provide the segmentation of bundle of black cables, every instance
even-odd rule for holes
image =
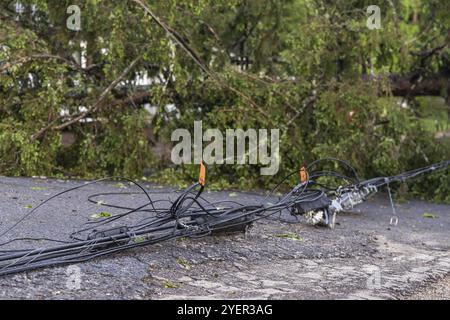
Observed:
[[[59,242],[59,245],[27,249],[12,249],[0,251],[0,275],[11,274],[39,268],[83,262],[95,258],[136,247],[140,247],[183,237],[200,237],[235,228],[241,230],[257,220],[272,218],[277,214],[284,212],[292,213],[292,209],[299,206],[311,210],[324,205],[322,200],[325,195],[329,195],[336,191],[336,187],[324,184],[321,178],[330,178],[345,181],[344,188],[357,188],[372,184],[378,187],[393,181],[401,181],[422,174],[450,166],[449,161],[390,177],[377,178],[361,182],[353,168],[344,161],[330,158],[316,161],[306,168],[307,177],[273,203],[265,203],[266,199],[275,192],[281,184],[289,179],[294,173],[290,174],[280,182],[262,202],[246,205],[230,200],[211,202],[202,196],[205,186],[200,183],[196,183],[179,193],[175,200],[154,200],[146,189],[135,181],[118,177],[98,180],[58,193],[40,204],[9,228],[0,234],[0,239],[51,200],[64,194],[99,182],[114,179],[121,179],[136,185],[146,197],[146,203],[136,208],[107,204],[94,200],[100,196],[116,195],[119,193],[109,193],[95,194],[88,197],[90,202],[123,210],[124,212],[93,222],[89,222],[87,226],[73,233],[68,241],[45,239],[51,241]],[[333,161],[348,169],[352,175],[347,175],[334,171],[314,170],[314,167],[325,161]],[[117,224],[135,213],[143,214],[144,218],[132,223]],[[18,241],[43,239],[20,238],[0,243],[0,247]]]

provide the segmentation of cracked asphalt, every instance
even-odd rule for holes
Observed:
[[[440,299],[450,299],[449,287],[450,263],[450,206],[414,200],[396,204],[399,221],[397,226],[389,226],[392,211],[386,195],[380,194],[349,212],[338,215],[336,228],[332,230],[299,223],[290,223],[268,220],[259,221],[245,234],[174,240],[159,244],[130,250],[77,265],[43,269],[0,278],[0,298],[5,299],[407,299],[422,299],[436,296]],[[45,237],[67,240],[70,233],[76,230],[94,214],[106,210],[86,201],[90,194],[106,192],[132,192],[137,190],[127,184],[99,183],[65,195],[51,202],[2,238],[0,242],[19,237]],[[50,196],[65,189],[79,185],[84,182],[43,179],[0,177],[0,234],[29,211]],[[229,198],[244,203],[259,202],[264,198],[256,193],[212,192],[204,196],[216,200]],[[133,206],[145,203],[145,196],[136,194],[100,199],[109,203]],[[166,198],[174,191],[157,185],[144,184],[148,190],[156,191],[155,198]]]

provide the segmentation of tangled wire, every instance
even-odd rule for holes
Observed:
[[[273,203],[265,203],[279,187],[297,172],[293,172],[282,180],[262,201],[250,205],[228,200],[212,202],[201,196],[206,187],[201,181],[178,193],[175,200],[165,199],[154,200],[151,195],[156,192],[149,192],[137,182],[119,177],[101,179],[60,192],[40,204],[0,234],[0,240],[51,200],[78,189],[100,182],[113,179],[121,179],[137,186],[141,193],[125,193],[145,195],[146,203],[137,207],[131,207],[109,204],[96,200],[100,197],[123,195],[124,193],[100,193],[89,196],[88,202],[120,210],[119,214],[103,217],[97,221],[90,221],[81,228],[70,235],[70,239],[66,241],[41,238],[17,238],[0,243],[0,248],[15,242],[42,241],[58,242],[58,245],[26,249],[9,249],[0,251],[0,275],[12,274],[39,268],[83,262],[98,257],[137,247],[145,246],[173,239],[185,237],[193,238],[206,236],[220,232],[245,231],[253,222],[263,219],[282,220],[282,212],[296,217],[303,216],[311,223],[333,227],[337,213],[352,207],[364,201],[368,196],[384,186],[397,181],[403,181],[450,166],[450,161],[446,161],[426,167],[389,177],[382,177],[361,181],[354,168],[344,161],[330,158],[315,161],[300,171],[300,181],[290,190]],[[337,164],[341,172],[315,169],[326,162]],[[145,217],[130,222],[126,219],[139,213]]]

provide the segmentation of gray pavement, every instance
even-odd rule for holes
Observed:
[[[434,295],[442,299],[450,299],[448,287],[450,270],[450,206],[429,203],[415,200],[396,204],[399,220],[397,227],[389,226],[392,211],[386,195],[381,194],[351,211],[338,215],[336,228],[332,230],[310,226],[303,223],[292,224],[267,220],[258,222],[245,234],[176,240],[128,251],[69,267],[49,268],[0,278],[0,299],[214,299],[401,299],[408,298],[419,299],[433,296],[434,287],[445,288]],[[126,184],[100,183],[65,195],[51,202],[3,238],[0,242],[19,237],[46,237],[67,240],[70,233],[76,230],[94,214],[106,210],[86,201],[90,194],[105,192],[132,192],[138,190]],[[41,179],[0,177],[0,233],[49,196],[84,182]],[[260,202],[264,197],[252,193],[215,192],[206,194],[207,198],[218,200],[227,198],[246,203]],[[124,195],[116,198],[98,198],[110,203],[134,206],[145,203],[143,195]],[[166,198],[173,190],[147,184],[147,188],[158,192],[155,197]]]

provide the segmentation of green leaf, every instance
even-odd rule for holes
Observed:
[[[126,188],[126,186],[122,183],[116,183],[118,184],[114,184],[113,186],[119,188]]]
[[[146,241],[146,237],[142,236],[138,236],[134,238],[134,242],[137,243],[141,243]]]
[[[106,218],[111,217],[111,214],[107,212],[100,212],[102,213],[98,213],[91,215],[91,218],[96,219],[102,218]]]
[[[173,281],[168,280],[163,283],[164,288],[174,289],[182,287],[181,286],[181,284],[172,282]]]

